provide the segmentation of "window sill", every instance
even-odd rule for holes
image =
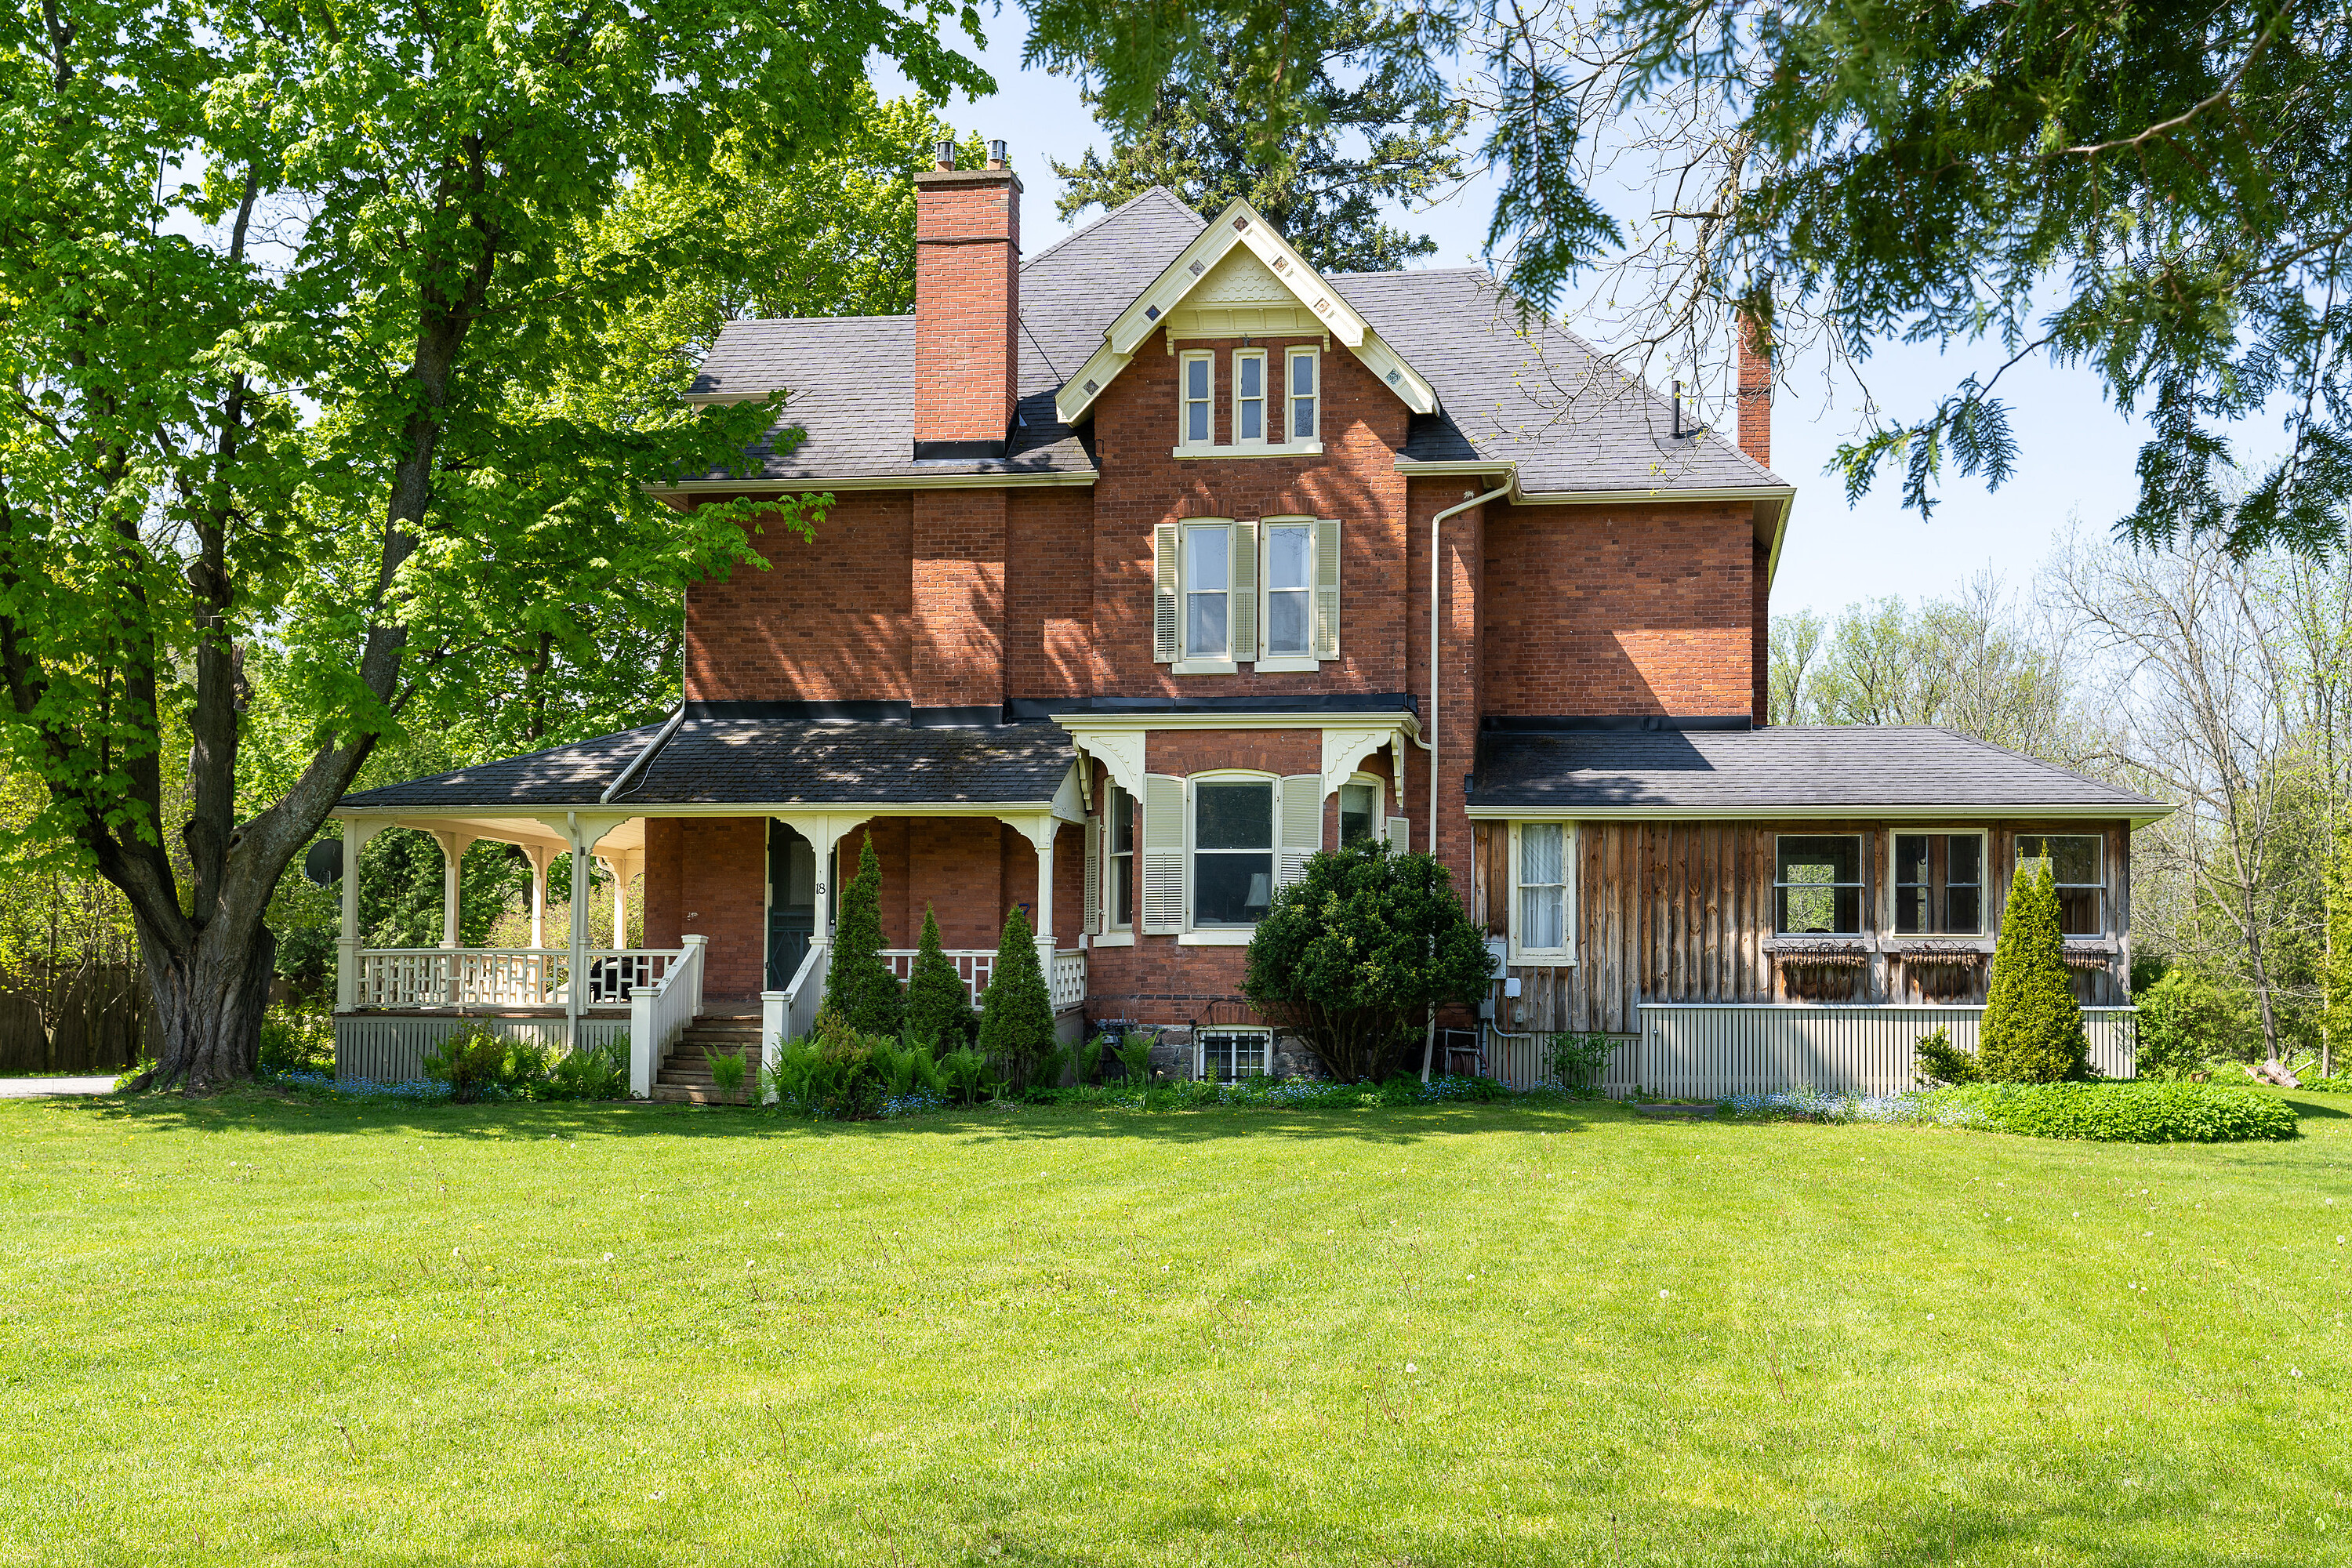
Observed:
[[[1507,967],[1574,967],[1578,961],[1573,953],[1564,950],[1513,950],[1507,958]]]
[[[1210,660],[1179,659],[1170,667],[1171,675],[1231,675],[1238,673],[1239,664],[1231,660]]]
[[[1213,928],[1187,931],[1178,934],[1177,941],[1180,945],[1221,946],[1246,946],[1253,938],[1255,927],[1243,928]]]
[[[1274,445],[1228,446],[1178,446],[1172,449],[1171,456],[1178,460],[1237,459],[1320,457],[1324,452],[1320,440]]]
[[[1312,657],[1292,656],[1260,658],[1255,663],[1255,668],[1258,673],[1314,673],[1319,669],[1319,660]]]
[[[1091,934],[1088,940],[1090,948],[1129,947],[1134,944],[1135,938],[1131,930]]]

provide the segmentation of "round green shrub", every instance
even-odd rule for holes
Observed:
[[[1979,1083],[1935,1091],[1928,1098],[1938,1111],[1958,1111],[1967,1124],[2022,1135],[2103,1142],[2200,1142],[2287,1139],[2298,1136],[2298,1116],[2289,1105],[2258,1090],[2190,1082],[2140,1082]]]

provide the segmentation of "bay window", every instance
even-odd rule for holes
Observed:
[[[1275,798],[1272,780],[1204,780],[1193,785],[1192,923],[1196,927],[1254,925],[1270,905],[1275,872]]]
[[[1377,835],[1379,831],[1380,786],[1375,783],[1359,781],[1343,784],[1339,791],[1339,845],[1343,848]]]

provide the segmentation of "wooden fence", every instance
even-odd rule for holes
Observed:
[[[1619,1037],[1603,1076],[1602,1092],[1620,1097],[1636,1089],[1668,1097],[1702,1099],[1800,1089],[1886,1095],[1916,1087],[1915,1046],[1919,1036],[1945,1026],[1956,1047],[1974,1052],[1983,1008],[1979,1005],[1837,1005],[1640,1004],[1641,1034]],[[2083,1008],[2093,1068],[2105,1077],[2129,1078],[2136,1071],[2135,1008]],[[1507,1083],[1528,1088],[1548,1077],[1542,1037],[1490,1037],[1489,1070]]]
[[[143,973],[136,963],[73,965],[0,976],[0,1073],[113,1074],[132,1066],[141,1058],[150,1025],[150,1003]]]

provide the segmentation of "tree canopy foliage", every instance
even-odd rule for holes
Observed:
[[[1902,7],[1859,0],[1723,4],[1696,0],[1418,0],[1381,8],[1361,67],[1396,83],[1433,83],[1457,56],[1476,68],[1464,93],[1487,132],[1481,156],[1496,179],[1489,244],[1530,306],[1549,310],[1596,268],[1640,347],[1727,360],[1727,317],[1757,321],[1775,349],[1811,338],[1858,363],[1875,342],[1983,345],[1998,360],[1921,407],[1872,413],[1839,460],[1856,494],[1890,468],[1923,515],[1948,469],[2000,483],[2013,471],[2019,442],[1997,388],[2003,369],[2030,356],[2092,370],[2116,408],[2148,417],[2137,504],[2117,525],[2143,542],[2213,532],[2242,555],[2270,542],[2320,554],[2340,544],[2352,464],[2352,13],[2333,0],[2174,0],[2102,5],[1940,0]],[[1030,58],[1087,74],[1107,113],[1139,134],[1171,92],[1198,106],[1229,95],[1256,107],[1253,142],[1265,156],[1321,121],[1314,64],[1362,25],[1352,0],[1030,0]],[[2232,444],[2236,421],[2277,418],[2283,452],[2266,460]]]
[[[49,795],[37,831],[76,846],[128,899],[156,995],[162,1081],[206,1087],[248,1070],[270,956],[263,913],[286,867],[387,732],[465,713],[494,696],[502,649],[560,646],[588,657],[583,625],[643,621],[646,605],[745,554],[744,514],[722,506],[677,514],[647,498],[647,481],[728,461],[774,416],[772,405],[680,409],[666,384],[617,374],[610,334],[707,249],[695,223],[614,225],[633,180],[689,184],[728,151],[782,163],[829,144],[878,49],[929,94],[987,82],[935,36],[943,10],[856,0],[777,5],[651,3],[379,7],[51,0],[11,7],[0,27],[0,131],[13,150],[0,189],[0,740]],[[279,724],[305,759],[268,790],[241,793],[237,760],[264,660]],[[186,774],[184,843],[165,844],[164,779]],[[188,735],[185,766],[164,752],[173,724]]]
[[[1256,137],[1261,105],[1246,94],[1231,64],[1246,47],[1232,37],[1207,46],[1229,64],[1190,93],[1172,88],[1156,95],[1147,117],[1133,124],[1113,121],[1110,155],[1089,149],[1076,162],[1050,164],[1066,184],[1055,209],[1066,220],[1096,205],[1112,209],[1156,185],[1167,187],[1207,218],[1238,197],[1248,199],[1316,268],[1327,272],[1391,270],[1434,253],[1435,242],[1381,221],[1381,202],[1424,200],[1461,176],[1455,144],[1467,115],[1433,76],[1401,63],[1384,46],[1397,25],[1375,0],[1346,0],[1336,33],[1323,50],[1301,63],[1308,79],[1300,92],[1310,102],[1292,138],[1271,149]],[[1104,90],[1092,80],[1082,90],[1089,108],[1104,111]]]

